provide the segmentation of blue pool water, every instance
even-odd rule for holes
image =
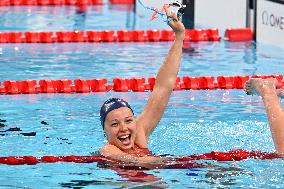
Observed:
[[[159,27],[159,29],[164,28],[169,28],[162,20],[155,20],[149,23],[152,13],[146,10],[144,12],[134,13],[135,8],[131,5],[117,5],[105,4],[100,6],[88,6],[84,12],[80,11],[80,8],[75,6],[24,6],[4,7],[0,7],[0,16],[1,14],[0,26],[1,30],[8,31],[47,31],[70,30],[112,30],[129,29],[127,30],[136,29],[146,29]]]
[[[0,95],[0,117],[2,125],[0,129],[0,144],[1,156],[30,155],[40,157],[46,155],[89,155],[106,143],[99,119],[99,107],[109,97],[122,97],[132,105],[136,115],[141,113],[150,93],[121,93],[109,92],[107,93],[68,94],[4,95]],[[261,99],[255,96],[248,96],[241,90],[202,90],[198,91],[174,91],[164,116],[159,125],[150,138],[149,147],[155,154],[185,155],[215,151],[226,151],[237,148],[270,152],[274,150],[265,112]],[[198,161],[207,165],[207,168],[197,169],[158,169],[147,171],[124,170],[124,177],[114,170],[98,168],[96,163],[87,164],[59,163],[13,166],[0,165],[0,188],[146,188],[216,188],[283,188],[284,161],[280,159],[270,160],[250,160],[230,162]],[[0,44],[0,80],[46,79],[107,78],[109,82],[116,77],[151,77],[155,75],[165,56],[171,43],[79,43],[57,44]],[[190,43],[192,50],[183,51],[182,65],[179,76],[253,75],[258,74],[264,75],[279,74],[283,75],[283,50],[276,47],[248,42],[238,43],[223,42]],[[64,30],[74,30],[74,7],[0,7],[6,10],[6,17],[0,26],[1,30]],[[133,29],[126,24],[127,16],[132,14],[126,6],[113,6],[111,10],[109,5],[88,8],[84,29]],[[142,24],[146,19],[138,16],[140,21],[134,28],[153,28],[153,25],[147,26]],[[31,21],[37,14],[41,15],[44,24],[35,26],[37,22]],[[145,175],[138,182],[132,182],[138,172]],[[11,22],[12,18],[18,18],[23,21]],[[121,15],[121,20],[113,20],[117,15]],[[157,27],[166,28],[161,21]],[[95,23],[92,16],[97,16]],[[29,9],[33,10],[28,16]],[[102,12],[97,15],[98,9]]]

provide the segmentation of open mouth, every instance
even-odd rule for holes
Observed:
[[[130,142],[131,134],[127,134],[129,135],[123,135],[118,137],[118,138],[122,143],[122,144],[126,145],[130,144]]]

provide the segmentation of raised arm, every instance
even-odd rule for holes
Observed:
[[[284,154],[284,112],[276,92],[277,79],[265,79],[253,78],[255,79],[250,79],[246,84],[246,92],[251,95],[254,91],[256,92],[262,97],[268,118],[271,132],[276,150],[277,153]]]
[[[175,34],[175,39],[165,59],[158,72],[156,79],[155,85],[152,93],[150,96],[146,106],[145,106],[144,110],[141,114],[137,119],[137,125],[141,128],[141,132],[146,136],[146,143],[149,136],[152,132],[159,122],[163,114],[175,85],[178,72],[180,65],[182,51],[183,41],[185,34],[185,30],[184,26],[178,17],[174,14],[170,13],[166,10],[168,16],[168,20],[169,20],[168,24],[173,30]]]

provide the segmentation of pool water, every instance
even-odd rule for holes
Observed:
[[[124,93],[108,92],[106,93],[69,94],[0,95],[0,142],[1,156],[13,156],[30,155],[39,157],[47,155],[90,155],[106,143],[99,119],[100,105],[109,97],[120,97],[130,102],[136,115],[141,113],[150,93],[146,92],[135,93],[131,92]],[[101,168],[95,163],[86,164],[66,163],[57,163],[13,166],[9,165],[0,165],[0,188],[284,188],[283,179],[284,163],[283,159],[265,160],[248,159],[243,161],[233,162],[197,161],[207,168],[136,170],[116,170]],[[261,99],[256,96],[248,96],[241,90],[190,90],[188,91],[174,91],[164,116],[149,140],[149,148],[156,154],[186,155],[235,149],[258,150],[272,153],[274,149],[264,108]],[[167,42],[159,43],[79,43],[57,44],[0,44],[0,80],[48,79],[107,78],[110,83],[114,77],[150,77],[155,76],[171,44]],[[253,42],[231,43],[222,41],[214,42],[190,43],[191,49],[184,51],[179,76],[256,75],[283,74],[283,49]],[[77,28],[72,24],[75,16],[75,7],[0,7],[6,10],[6,16],[0,27],[3,30],[70,30]],[[146,26],[142,24],[147,19],[128,11],[128,6],[115,6],[105,5],[90,7],[86,13],[85,23],[82,29],[134,29],[126,25],[127,15],[140,21],[134,28],[153,28],[154,24]],[[35,26],[36,22],[29,20],[40,14],[43,20],[41,25]],[[157,21],[159,29],[165,28],[165,23]],[[19,24],[11,21],[12,18],[20,18]],[[119,14],[122,20],[115,20]],[[45,26],[48,22],[50,27]]]
[[[121,5],[103,4],[105,5],[92,6],[88,6],[83,9],[76,6],[16,6],[10,7],[0,6],[0,16],[1,14],[0,26],[1,30],[6,31],[42,31],[75,30],[117,30],[126,29],[130,30],[137,29],[146,29],[153,28],[164,29],[169,28],[164,22],[158,19],[151,22],[149,22],[152,13],[146,10],[135,14],[135,7],[131,5]]]

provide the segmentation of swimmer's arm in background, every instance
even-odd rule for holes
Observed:
[[[157,75],[155,85],[152,94],[151,94],[143,112],[141,114],[137,119],[137,125],[142,128],[146,137],[146,141],[159,122],[169,101],[169,98],[175,86],[177,76],[180,65],[182,52],[183,40],[185,36],[185,29],[183,23],[179,19],[174,13],[169,13],[166,8],[166,13],[171,20],[167,23],[173,30],[175,34],[175,40],[172,45],[164,61],[159,70]]]
[[[262,94],[264,95],[261,95],[263,99],[268,117],[269,122],[271,131],[273,138],[274,143],[276,150],[277,153],[284,154],[284,112],[278,97],[275,91],[275,90],[268,89]]]
[[[120,149],[113,145],[107,144],[109,145],[104,146],[100,151],[100,154],[110,160],[118,161],[126,164],[127,165],[139,166],[142,167],[150,169],[157,168],[162,168],[167,165],[163,163],[165,161],[169,159],[155,156],[149,156],[139,157],[128,154],[120,150]]]
[[[275,147],[277,153],[282,154],[284,155],[284,112],[276,92],[277,79],[266,79],[254,78],[249,80],[246,84],[245,91],[246,89],[247,95],[251,93],[255,90],[262,98],[266,111],[269,122],[270,128],[272,135]]]

